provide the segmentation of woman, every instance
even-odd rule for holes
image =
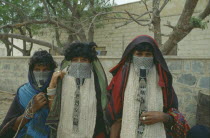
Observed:
[[[47,122],[52,128],[52,137],[65,138],[103,138],[107,137],[106,129],[104,121],[104,111],[106,104],[106,93],[107,81],[105,73],[101,64],[97,56],[95,48],[96,44],[94,43],[87,43],[78,42],[67,45],[64,53],[65,59],[62,63],[61,67],[62,71],[55,72],[52,78],[51,82],[48,88],[48,94],[50,98],[51,111],[48,117]],[[66,73],[62,81],[57,77],[65,73]]]
[[[135,38],[127,47],[124,52],[120,62],[112,69],[109,71],[113,74],[113,78],[111,82],[108,87],[108,89],[110,92],[109,100],[106,112],[107,121],[111,127],[111,138],[123,137],[136,138],[161,137],[162,138],[171,136],[180,138],[185,137],[189,127],[185,120],[183,116],[178,110],[178,102],[177,97],[172,86],[172,76],[162,55],[154,39],[146,35],[142,35]]]
[[[17,93],[2,124],[0,127],[0,137],[5,138],[11,138],[15,136],[18,138],[21,137],[29,137],[44,138],[48,138],[50,129],[46,124],[45,126],[46,119],[48,115],[49,110],[48,105],[48,100],[46,94],[46,89],[48,86],[55,68],[57,66],[51,55],[46,51],[36,51],[31,58],[29,63],[29,67],[28,78],[29,82],[21,86],[17,91]]]

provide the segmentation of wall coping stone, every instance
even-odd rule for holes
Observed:
[[[210,60],[210,56],[194,56],[196,57],[188,56],[165,56],[163,57],[167,60],[168,58],[169,60],[172,59],[177,60],[175,59],[188,60]],[[3,56],[1,57],[0,55],[0,59],[27,59],[31,57],[32,56]],[[100,60],[101,59],[119,59],[122,57],[110,56],[98,56]],[[57,59],[64,58],[64,56],[53,56],[53,58]]]
[[[32,56],[0,56],[0,59],[28,59]],[[99,59],[119,59],[122,57],[108,56],[98,56]],[[62,59],[65,57],[63,56],[53,56],[54,59]],[[209,58],[210,60],[210,57]]]

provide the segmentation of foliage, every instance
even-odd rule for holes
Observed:
[[[201,28],[203,30],[207,28],[208,26],[207,27],[207,22],[203,21],[201,21],[203,20],[196,17],[192,16],[194,17],[191,17],[190,22],[190,24],[194,26],[196,28]]]

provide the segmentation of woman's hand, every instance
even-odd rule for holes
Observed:
[[[58,78],[64,79],[63,78],[66,73],[61,71],[57,71],[55,72],[54,72],[50,83],[48,88],[51,89],[55,88],[57,84]]]
[[[31,112],[35,113],[43,107],[47,102],[47,100],[45,96],[45,93],[41,92],[40,93],[36,95],[33,99],[32,111]]]
[[[170,116],[167,114],[163,112],[155,111],[150,111],[146,112],[143,112],[140,117],[140,121],[144,124],[149,125],[154,124],[160,122],[166,122],[168,121]]]
[[[110,138],[120,138],[121,127],[122,121],[121,120],[117,120],[111,127],[111,128],[110,132],[111,130],[110,134]]]

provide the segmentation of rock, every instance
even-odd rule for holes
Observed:
[[[186,87],[180,87],[180,92],[184,93],[188,92],[186,93],[192,93],[192,90],[190,88]]]
[[[190,104],[185,108],[185,112],[187,112],[191,114],[195,114],[196,112],[196,108],[197,110],[196,105],[192,104]]]
[[[209,89],[210,91],[210,77],[202,77],[199,82],[199,87]]]
[[[168,66],[170,71],[181,71],[182,69],[182,63],[179,59],[179,61],[172,61],[168,62]]]
[[[196,77],[191,74],[182,74],[177,80],[177,82],[185,84],[191,86],[195,85],[196,81],[197,81]]]
[[[191,70],[191,61],[184,61],[184,71],[188,71]]]
[[[201,92],[199,92],[198,97],[197,113],[196,114],[196,122],[197,124],[206,126],[210,128],[210,117],[209,119],[210,115],[210,94],[205,94]]]
[[[204,73],[204,68],[205,70],[204,66],[204,63],[201,61],[193,61],[192,64],[192,71],[196,73]]]

